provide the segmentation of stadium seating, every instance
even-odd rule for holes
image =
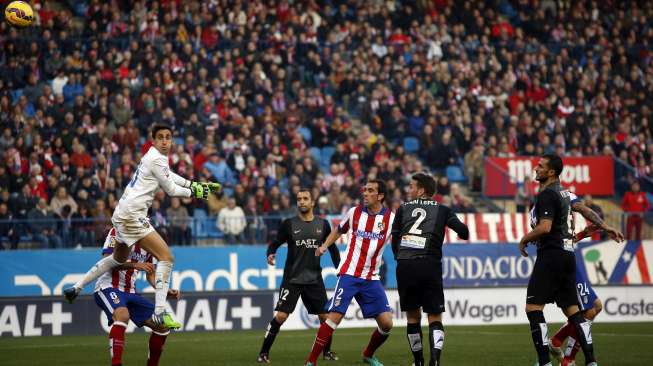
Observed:
[[[198,219],[196,220],[204,222],[204,224],[208,239],[209,238],[218,239],[224,237],[224,235],[218,228],[216,224],[216,217],[205,217],[203,221]]]
[[[309,128],[305,127],[300,127],[298,130],[299,132],[302,136],[305,142],[310,145],[312,141],[312,134]]]
[[[453,183],[463,183],[467,181],[467,179],[461,167],[457,165],[449,165],[446,169],[446,175],[449,181]]]
[[[408,137],[404,138],[403,143],[404,148],[407,153],[415,153],[419,150],[420,146],[419,141],[417,138],[413,137]]]
[[[194,218],[192,228],[194,236],[198,238],[203,239],[208,236],[207,229],[207,225],[210,226],[210,220],[208,220],[207,213],[204,209],[196,208],[194,211]],[[213,226],[215,226],[215,222],[213,222]]]
[[[322,154],[321,149],[316,147],[312,147],[309,149],[311,154],[315,162],[320,162]]]
[[[330,162],[331,158],[335,152],[335,148],[330,146],[326,146],[321,149],[321,154],[320,167],[323,171],[328,172],[329,170]]]
[[[17,103],[19,99],[23,94],[23,89],[14,89],[10,91],[11,101],[13,103]]]

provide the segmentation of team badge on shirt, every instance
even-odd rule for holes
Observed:
[[[384,221],[380,221],[378,224],[378,228],[380,231],[384,231],[385,230],[385,226],[383,222]]]
[[[140,218],[138,219],[140,223],[141,223],[144,228],[149,228],[150,226],[149,222],[145,219],[144,218]]]

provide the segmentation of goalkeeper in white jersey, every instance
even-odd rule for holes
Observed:
[[[71,303],[86,285],[113,268],[122,264],[128,259],[132,246],[137,243],[158,260],[155,276],[155,309],[151,319],[154,323],[174,329],[180,328],[181,324],[165,311],[166,298],[169,288],[169,281],[172,270],[174,258],[167,244],[150,224],[147,214],[156,192],[160,187],[170,196],[208,199],[209,193],[219,191],[222,186],[218,183],[206,183],[192,182],[170,171],[169,166],[168,154],[172,146],[172,130],[170,126],[162,124],[155,124],[152,129],[153,147],[143,156],[139,165],[124,192],[112,216],[112,224],[116,230],[116,246],[112,256],[107,256],[96,263],[78,283],[64,291],[65,298]]]

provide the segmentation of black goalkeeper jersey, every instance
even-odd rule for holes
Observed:
[[[299,216],[284,220],[278,232],[277,238],[269,244],[267,255],[275,254],[278,248],[284,243],[288,243],[288,253],[284,269],[283,282],[287,283],[304,285],[309,284],[316,284],[322,280],[321,273],[320,257],[315,256],[315,251],[320,245],[324,243],[331,230],[330,226],[327,220],[316,217],[310,222],[303,221]],[[338,267],[340,260],[340,255],[337,246],[333,245],[328,248],[335,267]]]
[[[442,205],[431,199],[420,198],[403,203],[397,211],[392,229],[392,248],[397,260],[408,259],[426,256],[432,256],[441,261],[442,256],[442,246],[445,236],[445,227],[450,227],[464,240],[468,239],[469,231],[466,225],[462,223],[449,207]]]

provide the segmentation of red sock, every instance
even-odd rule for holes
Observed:
[[[565,339],[569,336],[570,336],[570,332],[574,332],[575,335],[575,329],[574,325],[569,322],[568,322],[562,327],[561,327],[551,340],[553,346],[556,347],[561,347],[562,344]]]
[[[165,333],[152,332],[149,341],[149,348],[147,366],[158,366],[158,363],[169,331]]]
[[[311,352],[307,361],[311,362],[312,364],[316,365],[318,357],[322,352],[325,346],[330,340],[335,329],[330,325],[328,325],[332,322],[328,320],[321,324],[319,329],[313,346]]]
[[[577,338],[576,328],[572,328],[574,329],[569,333],[569,338],[575,340],[575,342],[569,355],[569,357],[572,361],[575,357],[579,350],[581,345]]]
[[[122,365],[122,355],[124,347],[125,335],[127,324],[123,323],[124,322],[115,321],[112,326],[109,334],[111,362],[112,365]]]
[[[373,332],[369,343],[362,354],[366,357],[372,357],[375,352],[386,340],[389,336],[389,333],[382,332],[378,327]]]

